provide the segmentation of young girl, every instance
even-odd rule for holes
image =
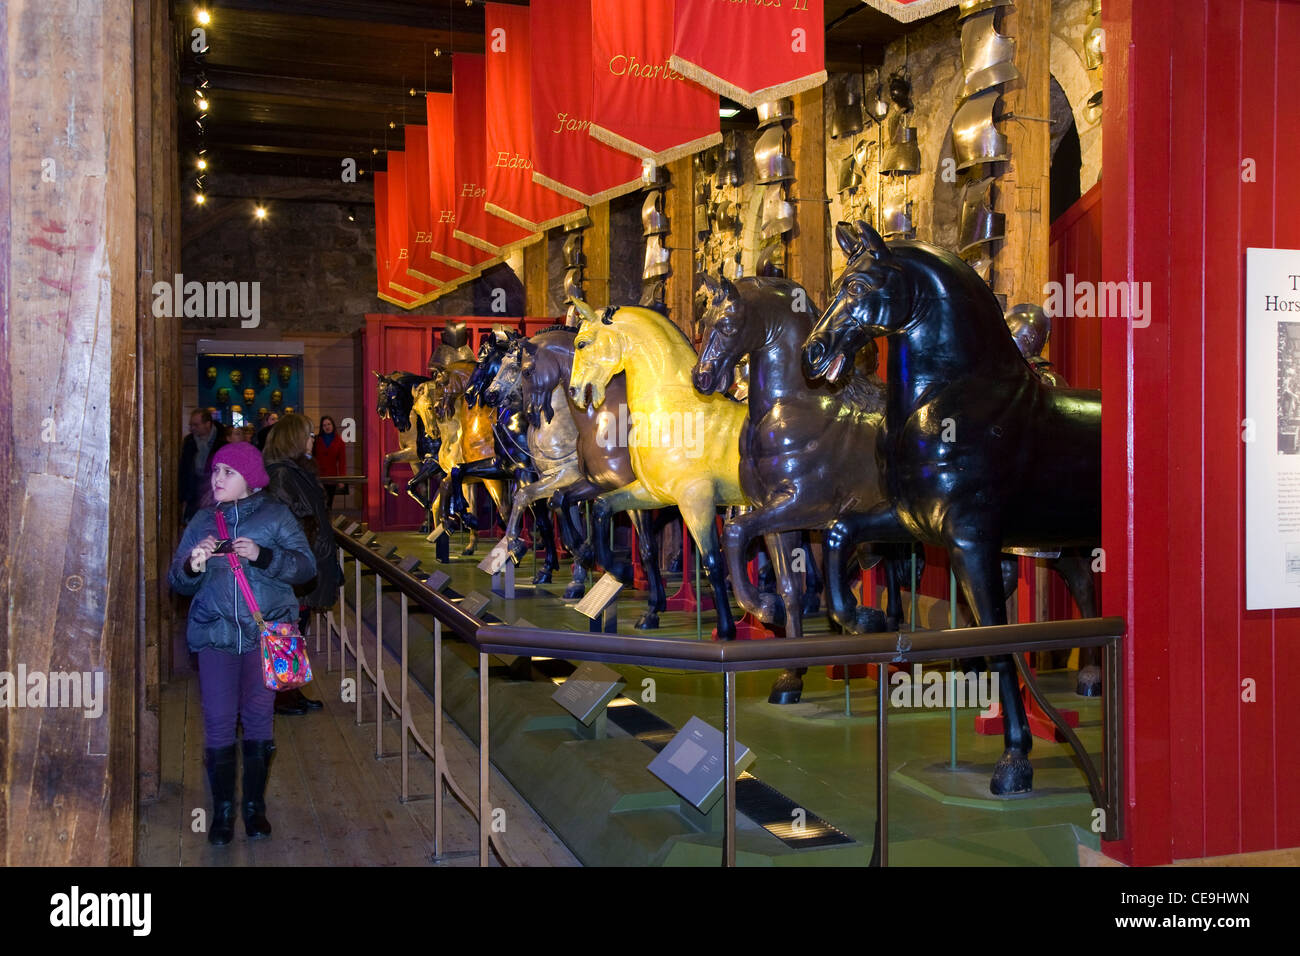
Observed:
[[[249,838],[269,837],[271,829],[265,815],[265,785],[274,748],[272,728],[275,693],[263,684],[259,629],[235,577],[225,550],[236,555],[264,619],[297,621],[299,605],[292,586],[312,579],[317,571],[311,549],[290,509],[261,492],[269,481],[260,452],[250,443],[242,442],[225,446],[214,455],[211,485],[215,505],[200,510],[188,525],[169,569],[169,586],[182,595],[194,595],[188,616],[187,644],[198,655],[201,698],[205,731],[205,760],[215,808],[207,839],[214,845],[228,844],[233,836],[236,749],[235,728],[237,715],[243,726],[243,817]],[[218,509],[224,517],[229,537],[224,542],[215,520]]]

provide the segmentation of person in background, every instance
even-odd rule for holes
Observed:
[[[327,495],[327,506],[332,509],[335,495],[347,493],[347,486],[326,481],[329,477],[340,476],[346,474],[345,445],[338,433],[334,420],[329,415],[323,415],[320,420],[319,430],[316,436],[312,452],[312,457],[316,464]]]
[[[190,433],[183,442],[178,473],[178,497],[183,509],[182,522],[188,522],[202,505],[202,500],[209,487],[212,457],[226,442],[214,420],[210,409],[197,408],[192,411],[189,422]]]
[[[260,450],[264,450],[267,436],[272,428],[279,420],[279,414],[274,411],[270,411],[266,417],[262,428],[257,431],[253,441]]]
[[[269,836],[272,829],[266,817],[265,793],[268,771],[275,749],[273,738],[274,693],[264,685],[260,629],[236,578],[228,554],[236,555],[258,608],[266,621],[291,620],[298,606],[293,587],[311,580],[317,571],[310,546],[289,509],[263,491],[269,481],[261,454],[250,444],[241,442],[223,447],[214,454],[209,488],[215,504],[198,511],[187,527],[169,568],[168,583],[178,594],[192,596],[186,633],[189,650],[197,654],[204,730],[205,764],[214,801],[207,839],[214,845],[228,844],[233,837],[237,718],[243,729],[243,771],[242,810],[247,835],[254,840]],[[218,509],[224,517],[228,538],[223,538],[216,519]]]
[[[294,589],[298,597],[301,630],[305,634],[312,611],[328,609],[336,603],[342,578],[337,559],[335,540],[324,493],[309,456],[315,436],[309,419],[299,414],[287,414],[269,431],[264,456],[269,477],[267,493],[287,506],[300,523],[303,532],[312,549],[317,569],[317,578]],[[321,702],[306,696],[298,689],[277,693],[276,712],[285,715],[298,715],[323,706]]]
[[[232,425],[225,425],[222,429],[224,441],[229,444],[243,442],[246,438],[242,427],[236,427]]]

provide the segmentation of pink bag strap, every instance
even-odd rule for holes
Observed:
[[[226,555],[229,560],[240,589],[252,612],[254,618],[259,627],[265,627],[265,621],[255,600],[239,559],[233,552]],[[218,509],[215,514],[219,533],[223,539],[228,538],[228,530],[224,517]]]

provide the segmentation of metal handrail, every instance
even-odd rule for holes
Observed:
[[[1079,756],[1096,805],[1104,810],[1103,838],[1114,841],[1123,837],[1122,640],[1127,630],[1123,618],[1114,617],[865,635],[839,635],[764,641],[705,642],[693,639],[650,637],[529,628],[481,622],[416,577],[336,527],[335,531],[340,548],[434,617],[436,626],[447,627],[480,653],[480,807],[486,806],[489,767],[487,657],[491,654],[553,657],[724,674],[724,737],[730,754],[735,746],[735,672],[830,665],[917,663],[958,658],[1013,655],[1027,688]],[[1074,733],[1043,696],[1020,654],[1079,647],[1103,647],[1104,778]],[[877,748],[879,765],[876,861],[887,864],[887,783],[886,694],[878,694]],[[724,864],[735,865],[735,775],[727,775]],[[490,815],[480,811],[480,865],[486,865]],[[442,682],[440,666],[435,681]]]

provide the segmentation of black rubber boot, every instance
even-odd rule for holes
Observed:
[[[233,823],[235,816],[234,796],[237,746],[233,744],[222,748],[206,748],[204,752],[207,772],[213,800],[213,812],[208,831],[208,842],[213,845],[225,845],[230,843],[233,837]]]
[[[265,790],[269,768],[276,748],[271,740],[254,741],[244,740],[243,745],[243,791],[242,796],[243,816],[247,834],[252,840],[271,836],[271,827],[265,815]]]

